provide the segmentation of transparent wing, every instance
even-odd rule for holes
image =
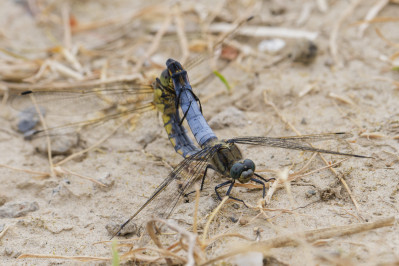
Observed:
[[[296,141],[299,142],[314,142],[328,140],[334,140],[345,139],[353,137],[353,133],[341,132],[335,132],[331,133],[313,134],[308,135],[294,136],[279,137],[279,139],[290,140]]]
[[[138,216],[143,210],[147,208],[146,212],[151,216],[163,218],[168,218],[172,213],[179,201],[191,186],[203,173],[205,168],[208,164],[210,159],[220,147],[220,145],[216,145],[212,147],[208,147],[185,159],[177,166],[174,169],[162,183],[157,187],[153,193],[145,203],[122,225],[120,229],[115,235],[127,224]]]
[[[97,118],[71,123],[64,124],[62,125],[49,128],[45,131],[46,130],[36,130],[27,132],[25,135],[26,138],[39,137],[49,136],[51,137],[58,136],[70,133],[76,131],[77,128],[92,127],[98,126],[111,120],[114,120],[135,113],[143,113],[155,109],[153,103],[148,103],[136,107],[136,106],[113,114],[107,115]]]
[[[104,85],[93,85],[87,86],[79,83],[64,87],[60,87],[56,89],[38,88],[25,91],[17,95],[12,96],[11,103],[11,107],[16,110],[23,111],[28,107],[33,105],[31,97],[33,96],[38,105],[45,108],[46,112],[51,115],[72,116],[80,115],[98,111],[115,104],[121,104],[138,103],[153,96],[153,90],[151,86],[139,84],[135,82],[127,81],[115,82]]]
[[[276,147],[280,148],[298,150],[316,152],[349,156],[364,158],[371,158],[367,156],[345,153],[311,147],[308,142],[327,140],[336,139],[343,139],[353,136],[349,133],[339,133],[335,133],[319,134],[300,136],[284,137],[241,137],[230,139],[225,142],[230,143],[253,145],[258,145],[272,147]]]

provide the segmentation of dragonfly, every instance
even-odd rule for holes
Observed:
[[[236,182],[243,183],[254,182],[262,185],[263,199],[265,195],[265,184],[271,180],[263,177],[255,172],[256,166],[252,160],[244,158],[237,144],[248,145],[254,145],[323,153],[364,158],[372,158],[367,156],[340,152],[312,147],[308,142],[336,139],[352,138],[352,134],[343,132],[284,137],[266,137],[258,136],[238,137],[225,140],[219,140],[207,123],[197,102],[193,95],[187,72],[178,61],[169,58],[166,63],[169,74],[169,84],[173,85],[176,95],[180,107],[198,144],[201,146],[201,150],[186,158],[177,166],[173,170],[156,189],[143,205],[127,220],[121,226],[116,235],[130,222],[151,203],[155,207],[149,212],[164,218],[169,218],[180,199],[185,195],[194,182],[202,177],[200,190],[203,190],[205,180],[208,170],[212,169],[229,180],[215,186],[214,190],[217,196],[221,200],[219,190],[224,187],[228,187],[226,194],[229,198],[240,202],[247,206],[243,200],[231,195],[232,190]],[[160,197],[161,193],[165,196]]]
[[[162,114],[163,125],[167,133],[168,137],[176,152],[186,158],[199,150],[188,135],[186,130],[182,125],[183,119],[181,119],[175,99],[176,97],[175,92],[170,81],[169,72],[166,68],[156,80],[150,85],[146,85],[131,81],[120,81],[107,84],[105,88],[102,88],[96,84],[79,84],[77,88],[61,88],[56,90],[52,89],[37,89],[24,91],[12,99],[12,106],[16,109],[21,109],[27,106],[27,102],[32,95],[39,106],[46,109],[48,113],[60,115],[76,115],[77,112],[74,106],[81,106],[80,115],[93,110],[97,110],[109,106],[109,102],[118,102],[119,104],[129,106],[125,110],[116,112],[102,117],[54,127],[47,130],[35,130],[30,134],[34,136],[54,135],[60,137],[59,135],[72,129],[83,126],[92,126],[127,115],[134,113],[141,113],[156,109]],[[198,99],[196,95],[192,93],[193,98]],[[153,100],[149,100],[151,96]]]
[[[139,83],[132,79],[110,79],[106,82],[92,81],[82,83],[53,85],[49,88],[29,84],[25,86],[34,88],[24,91],[12,99],[11,104],[14,109],[25,112],[31,101],[30,96],[34,97],[40,108],[44,108],[49,115],[58,115],[71,117],[79,116],[96,111],[107,109],[116,102],[120,106],[124,108],[120,111],[98,118],[76,122],[50,128],[46,130],[33,130],[25,133],[26,139],[38,136],[52,135],[59,136],[77,128],[94,126],[134,113],[141,113],[156,109],[162,114],[163,125],[176,152],[186,158],[199,150],[188,136],[186,130],[182,125],[185,117],[181,119],[178,110],[178,102],[173,86],[170,82],[169,70],[165,69],[161,74],[151,85]],[[231,31],[222,35],[212,48],[213,51],[220,50],[226,39],[231,38],[243,24],[251,20],[253,16],[239,20]],[[210,67],[213,55],[199,55],[188,62],[192,69],[199,67],[201,64]],[[216,76],[224,78],[219,72],[208,71],[208,74],[201,77],[201,81],[210,80]],[[189,91],[190,95],[196,100],[201,111],[201,103],[193,91]],[[152,101],[145,100],[152,97]],[[36,111],[32,107],[33,115]]]

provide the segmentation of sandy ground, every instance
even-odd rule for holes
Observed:
[[[286,38],[288,44],[280,53],[244,56],[241,62],[235,61],[222,71],[234,89],[228,94],[222,83],[216,80],[195,90],[202,101],[205,116],[220,138],[240,136],[283,136],[296,135],[292,128],[303,134],[350,131],[355,135],[348,143],[336,142],[316,143],[320,147],[371,156],[375,159],[350,158],[334,168],[337,175],[327,169],[311,174],[291,183],[290,193],[283,189],[277,190],[263,215],[258,211],[233,202],[225,204],[211,225],[209,235],[213,236],[225,233],[236,233],[248,237],[251,241],[226,236],[204,250],[209,260],[255,240],[265,240],[283,234],[293,234],[299,231],[377,221],[382,218],[399,216],[398,148],[399,124],[398,89],[391,80],[399,80],[388,58],[398,51],[377,35],[377,27],[389,41],[399,43],[398,21],[372,24],[359,38],[359,26],[353,23],[363,20],[374,3],[370,0],[358,5],[342,23],[337,36],[337,59],[329,51],[329,39],[337,23],[349,7],[348,2],[329,1],[327,11],[321,12],[315,1],[268,1],[255,4],[255,18],[249,25],[281,27],[317,32],[318,53],[313,63],[306,65],[286,59],[274,64],[282,56],[297,51],[300,41]],[[96,243],[111,238],[106,226],[122,222],[143,204],[155,188],[182,159],[172,148],[158,118],[155,111],[141,115],[133,128],[123,127],[95,149],[62,165],[64,169],[104,182],[108,186],[104,188],[90,181],[68,174],[43,178],[24,172],[0,167],[0,232],[0,265],[71,265],[79,262],[66,259],[16,259],[20,254],[35,254],[69,256],[111,257],[110,243]],[[24,1],[2,1],[0,5],[2,80],[17,82],[39,71],[29,67],[29,62],[49,56],[71,66],[63,57],[47,54],[45,49],[63,44],[62,10],[69,10],[78,23],[120,18],[139,9],[129,1],[118,1],[114,4],[97,1],[72,2],[68,5],[53,6],[37,1],[50,10],[32,14]],[[314,245],[304,245],[264,250],[264,256],[274,265],[345,264],[372,265],[399,262],[399,229],[396,221],[392,226],[343,237],[332,237]],[[125,25],[134,25],[134,29],[119,37],[125,41],[106,52],[83,57],[80,63],[100,70],[103,62],[109,60],[108,76],[127,74],[135,68],[133,62],[149,48],[152,38],[137,38],[141,34],[150,35],[150,27],[160,28],[166,17],[158,14],[152,21],[148,16],[137,16],[128,23],[109,23],[108,34]],[[45,154],[38,152],[39,143],[26,141],[15,130],[16,109],[2,106],[0,141],[1,145],[0,164],[33,171],[50,172],[49,164]],[[244,155],[254,160],[258,169],[271,169],[279,171],[292,166],[291,171],[296,172],[312,157],[310,153],[264,147],[240,146]],[[200,198],[200,233],[209,214],[219,203],[215,198],[213,187],[225,180],[211,172]],[[151,57],[154,62],[162,62],[171,55],[179,60],[179,44],[174,34],[169,34]],[[89,146],[110,133],[116,126],[116,122],[82,132],[79,144],[73,151],[77,151]],[[192,232],[194,196],[186,203],[179,203],[172,217],[184,229]],[[231,22],[252,4],[244,0],[220,11],[216,19]],[[71,43],[87,45],[104,37],[94,30],[89,29],[73,35]],[[261,197],[261,189],[234,188],[234,194],[254,206]],[[256,52],[258,43],[268,38],[240,37],[236,40]],[[380,17],[398,17],[399,5],[390,3],[379,13]],[[38,81],[69,80],[55,70],[48,70]],[[186,10],[181,17],[189,29],[196,24],[193,14]],[[310,171],[326,166],[317,155],[305,170]],[[211,16],[208,5],[188,3],[199,13]],[[232,264],[251,259],[256,260],[256,255],[242,256],[223,259]],[[324,155],[328,162],[337,163],[343,156]],[[305,7],[312,10],[304,21],[297,24]],[[146,73],[160,73],[162,69],[149,66]],[[338,177],[345,180],[352,194],[352,199]],[[50,112],[47,118],[66,122],[68,117],[52,117]],[[279,114],[264,99],[264,95],[278,108]],[[4,48],[26,59],[4,53]],[[106,262],[88,262],[92,265],[110,264]],[[56,162],[66,157],[61,155],[54,158]],[[170,10],[170,6],[161,6],[160,10]],[[270,173],[263,173],[268,177],[279,177]],[[139,219],[146,220],[148,212]],[[73,107],[77,112],[83,107]],[[190,9],[184,4],[182,10]],[[121,254],[127,250],[121,247]]]

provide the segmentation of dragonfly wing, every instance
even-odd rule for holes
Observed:
[[[49,128],[46,130],[36,130],[29,132],[30,134],[26,136],[27,138],[38,137],[50,136],[51,137],[63,135],[70,133],[76,132],[77,128],[89,127],[93,127],[101,125],[111,120],[114,120],[135,113],[140,114],[138,113],[143,113],[155,109],[154,105],[150,101],[150,103],[143,104],[139,106],[135,106],[120,112],[115,113],[107,115],[97,118],[87,120],[75,122]]]
[[[47,113],[51,115],[70,116],[75,116],[89,113],[101,110],[113,104],[130,102],[137,103],[143,100],[143,97],[153,96],[153,90],[151,86],[128,82],[117,82],[101,87],[102,86],[80,87],[82,84],[77,84],[73,87],[54,89],[42,89],[38,88],[34,90],[28,90],[11,97],[11,107],[16,110],[23,111],[33,105],[31,97],[33,96],[38,105],[45,108]]]
[[[177,166],[174,169],[162,183],[157,187],[153,193],[141,207],[122,225],[120,230],[127,224],[138,216],[145,208],[148,215],[146,215],[147,219],[152,216],[159,218],[168,218],[172,213],[179,201],[184,195],[190,187],[201,175],[208,164],[208,160],[212,157],[219,148],[219,146],[215,146],[211,147],[208,147],[185,159]],[[151,205],[151,207],[147,206]]]
[[[271,137],[241,137],[230,139],[225,142],[230,143],[253,145],[258,145],[272,147],[276,147],[280,148],[298,150],[323,153],[341,155],[357,157],[364,158],[371,158],[366,156],[348,153],[343,153],[330,150],[315,148],[303,141],[312,141],[316,135],[311,135],[309,136],[303,136],[295,137],[280,137],[282,138],[276,137],[277,138]],[[327,137],[321,140],[332,139]],[[336,134],[335,132],[331,134]]]
[[[345,139],[353,137],[353,134],[348,132],[334,132],[332,133],[313,134],[309,135],[293,136],[281,137],[278,139],[295,140],[293,141],[304,142],[314,142],[328,140],[332,140],[336,139],[337,140],[341,139]]]

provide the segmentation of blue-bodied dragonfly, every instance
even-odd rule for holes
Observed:
[[[219,140],[208,125],[197,103],[197,99],[193,95],[187,72],[180,63],[170,58],[166,63],[170,75],[165,77],[174,88],[178,103],[191,130],[201,148],[202,149],[189,157],[184,159],[155,190],[149,198],[121,227],[119,231],[132,220],[151,203],[154,204],[151,213],[157,216],[168,218],[171,214],[179,200],[186,194],[188,190],[195,181],[202,177],[201,186],[202,191],[205,179],[208,169],[212,169],[224,177],[230,179],[214,187],[217,196],[221,201],[221,197],[218,191],[220,188],[228,186],[226,195],[232,199],[246,204],[243,200],[230,195],[235,182],[246,183],[250,181],[263,185],[263,199],[265,196],[265,182],[271,181],[264,178],[255,172],[255,163],[249,159],[244,159],[241,152],[236,144],[255,145],[324,153],[362,158],[371,158],[366,156],[316,148],[310,146],[307,142],[336,139],[343,139],[353,136],[349,133],[332,133],[286,137],[263,137],[259,136],[251,137],[239,137],[226,140]],[[155,199],[158,203],[152,203]],[[174,185],[169,185],[172,183],[177,183]],[[160,197],[161,193],[165,195]]]
[[[37,84],[3,84],[8,87],[25,88],[23,92],[16,96],[12,101],[13,108],[20,111],[25,111],[31,104],[30,96],[34,97],[39,106],[44,108],[49,115],[62,115],[70,117],[78,116],[80,118],[84,114],[103,110],[115,105],[122,106],[122,111],[118,110],[108,115],[98,118],[76,122],[54,127],[47,130],[47,133],[42,130],[33,130],[26,133],[27,138],[48,134],[58,136],[81,127],[87,127],[99,124],[134,113],[142,113],[156,108],[162,115],[162,119],[169,138],[176,152],[186,157],[199,150],[187,135],[185,129],[181,124],[185,120],[180,118],[176,96],[173,86],[170,82],[169,70],[165,69],[160,76],[150,85],[139,84],[134,78],[120,79],[111,79],[106,82],[94,81],[60,84],[43,85]],[[213,47],[213,51],[219,50],[227,38],[231,38],[240,26],[251,20],[253,16],[239,20],[231,31],[221,36]],[[202,56],[196,57],[189,61],[191,68],[196,68],[200,65],[210,66],[212,55]],[[201,82],[215,78],[209,70],[207,75],[202,75]],[[191,90],[190,92],[193,98],[201,105],[197,96]],[[37,110],[30,108],[34,115]],[[216,73],[220,78],[220,73]]]
[[[81,114],[86,110],[98,110],[110,104],[106,102],[115,101],[122,105],[125,103],[129,107],[125,110],[94,119],[63,125],[46,130],[39,130],[32,131],[31,135],[35,135],[42,136],[46,134],[54,135],[58,138],[60,134],[81,126],[90,126],[103,123],[129,114],[145,112],[156,109],[161,112],[165,130],[176,152],[185,157],[192,155],[198,149],[187,135],[185,128],[181,126],[182,121],[176,105],[175,94],[173,87],[170,87],[168,70],[164,70],[158,79],[157,77],[152,85],[146,85],[140,84],[134,81],[120,81],[107,84],[105,88],[101,88],[101,86],[90,84],[78,84],[76,88],[67,87],[56,89],[36,89],[24,91],[12,99],[12,106],[16,109],[20,109],[25,108],[28,104],[29,96],[32,95],[40,107],[44,107],[50,114],[65,115],[76,115],[77,112]],[[78,111],[72,108],[74,106],[81,106],[82,109]]]

